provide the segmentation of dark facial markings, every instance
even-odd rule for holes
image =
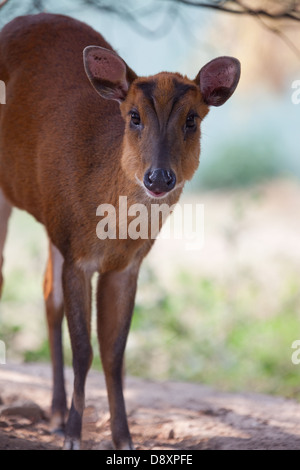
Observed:
[[[179,81],[174,78],[173,81],[174,88],[173,105],[180,100],[178,99],[182,98],[188,91],[192,90],[197,91],[197,89],[196,85],[189,84],[183,83]]]
[[[192,90],[197,91],[197,86],[192,84],[187,84],[180,81],[173,77],[172,82],[173,88],[172,93],[168,102],[172,101],[167,119],[165,121],[165,126],[167,126],[170,118],[173,112],[176,105],[180,100],[188,91]],[[157,115],[157,112],[155,104],[155,90],[157,86],[156,81],[153,80],[149,81],[143,81],[138,83],[137,86],[143,93],[145,97]],[[196,113],[191,110],[187,116],[186,123],[184,129],[188,129],[190,131],[196,129],[196,123],[195,118],[199,117]],[[131,116],[136,111],[135,109],[130,112]],[[182,108],[180,107],[175,111],[178,111]]]
[[[139,82],[137,85],[140,90],[142,90],[142,91],[147,99],[152,102],[153,100],[154,91],[156,87],[156,82],[153,80],[149,81]]]

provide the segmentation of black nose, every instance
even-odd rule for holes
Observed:
[[[176,178],[175,173],[171,170],[167,170],[159,168],[160,169],[149,170],[145,173],[144,178],[144,184],[146,188],[152,192],[157,193],[162,193],[171,191],[175,186],[176,182]]]

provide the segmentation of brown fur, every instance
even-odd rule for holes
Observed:
[[[124,351],[134,303],[138,271],[142,260],[153,244],[153,240],[111,239],[99,240],[96,235],[96,208],[103,203],[114,205],[118,214],[119,196],[127,196],[129,205],[143,202],[149,209],[153,200],[148,196],[142,183],[144,175],[151,165],[160,168],[171,168],[176,176],[177,186],[160,201],[172,205],[178,201],[184,182],[192,177],[198,166],[200,149],[200,122],[208,112],[208,100],[203,100],[198,79],[194,81],[180,75],[164,72],[154,76],[138,78],[126,64],[120,66],[121,76],[114,72],[110,83],[109,59],[118,66],[121,60],[110,52],[112,48],[99,34],[83,23],[60,15],[40,14],[15,19],[0,32],[0,79],[6,83],[6,105],[0,105],[0,197],[1,237],[0,241],[1,259],[11,205],[27,211],[45,226],[50,240],[50,248],[44,286],[54,378],[52,410],[56,425],[63,426],[66,412],[66,401],[63,380],[63,365],[61,341],[61,323],[64,309],[67,317],[73,352],[73,362],[75,377],[73,399],[66,430],[65,448],[79,448],[81,422],[84,405],[84,383],[92,358],[90,342],[91,276],[95,271],[100,273],[97,295],[98,313],[98,333],[102,360],[107,383],[113,440],[116,449],[130,448],[132,444],[127,424],[121,377]],[[104,54],[105,67],[99,93],[109,99],[114,93],[122,103],[99,97],[90,84],[84,70],[82,58],[83,49],[91,44],[109,49]],[[143,132],[132,132],[130,125],[130,112],[137,107],[143,124]],[[197,115],[197,127],[193,133],[186,134],[185,123],[190,109]],[[96,88],[98,82],[99,66],[92,63],[90,79]],[[141,84],[147,82],[148,93]]]

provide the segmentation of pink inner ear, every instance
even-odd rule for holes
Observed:
[[[94,78],[99,80],[103,80],[115,83],[118,82],[126,82],[126,67],[124,62],[112,51],[103,48],[97,47],[91,47],[87,55],[87,63],[90,75]]]
[[[210,103],[211,98],[214,94],[218,95],[218,91],[224,90],[223,91],[224,98],[219,97],[220,103],[224,101],[226,95],[228,99],[234,91],[239,80],[240,74],[240,64],[237,59],[230,57],[218,57],[207,64],[200,70],[200,88],[204,98],[210,104],[216,104],[216,100],[214,100]]]

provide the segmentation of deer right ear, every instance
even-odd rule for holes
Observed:
[[[228,100],[235,90],[240,78],[240,63],[236,58],[224,56],[212,60],[201,69],[195,80],[200,88],[204,102],[209,105],[215,106],[219,106],[223,104]]]
[[[95,89],[103,98],[115,100],[121,102],[125,100],[131,82],[137,77],[135,74],[115,52],[111,50],[97,46],[89,46],[84,49],[83,53],[84,67],[87,75],[91,83]]]

